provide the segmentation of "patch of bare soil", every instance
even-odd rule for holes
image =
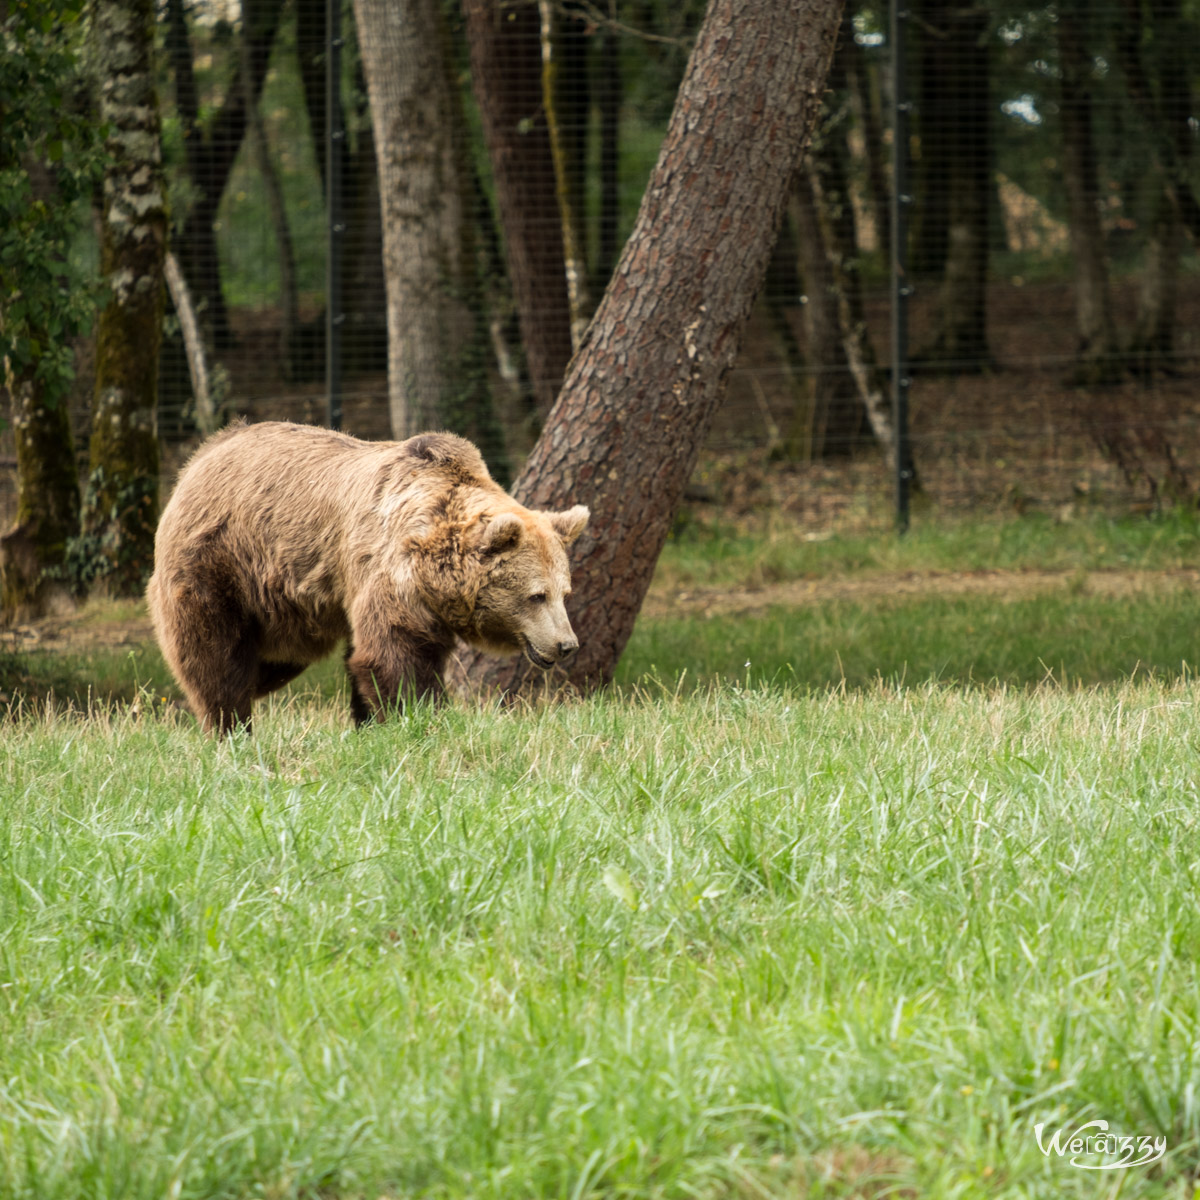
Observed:
[[[932,596],[977,596],[1004,601],[1017,600],[1033,595],[1064,590],[1080,595],[1123,596],[1186,587],[1194,590],[1200,582],[1200,569],[1179,569],[1155,571],[1110,569],[1088,570],[979,570],[964,572],[914,572],[878,574],[852,578],[790,580],[754,587],[732,588],[691,588],[649,592],[641,612],[652,617],[695,615],[757,615],[773,608],[802,608],[835,601],[899,600]]]
[[[832,602],[865,602],[908,599],[926,596],[980,596],[1005,602],[1043,593],[1068,590],[1075,594],[1118,597],[1181,588],[1200,589],[1200,570],[1032,570],[980,570],[961,572],[913,572],[872,574],[856,577],[798,579],[747,587],[651,589],[641,612],[652,618],[678,616],[759,615],[773,608],[804,608]],[[102,603],[90,604],[73,613],[45,618],[36,623],[0,630],[0,649],[80,654],[134,648],[154,642],[152,625],[143,605],[126,604],[118,608]]]
[[[0,651],[49,651],[57,653],[86,653],[101,649],[116,650],[127,647],[132,648],[152,642],[154,637],[151,621],[143,606],[125,606],[119,613],[104,605],[86,605],[74,612],[42,618],[35,623],[0,629]]]

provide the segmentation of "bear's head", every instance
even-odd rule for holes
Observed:
[[[523,651],[532,663],[546,669],[571,657],[580,645],[566,613],[564,601],[571,589],[567,549],[582,533],[590,517],[587,507],[577,506],[564,512],[536,512],[514,504],[512,508],[479,517],[463,544],[473,578],[471,612],[462,635],[479,649],[498,654],[513,654]]]

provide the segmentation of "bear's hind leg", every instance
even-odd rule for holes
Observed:
[[[224,735],[239,727],[250,728],[252,704],[259,666],[257,638],[243,616],[218,587],[170,585],[161,580],[151,591],[151,605],[164,654],[203,729]]]

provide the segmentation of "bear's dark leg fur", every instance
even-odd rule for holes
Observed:
[[[306,664],[287,662],[270,662],[262,661],[258,663],[257,675],[254,690],[254,698],[260,698],[284,686],[303,672],[306,668]]]
[[[249,729],[255,687],[259,666],[257,633],[234,599],[230,580],[217,570],[198,570],[189,578],[172,577],[162,580],[158,589],[160,637],[164,652],[184,691],[193,711],[206,730],[217,730],[222,736],[241,726]]]
[[[414,699],[440,699],[444,694],[442,672],[449,650],[447,645],[394,637],[383,643],[363,643],[355,648],[348,649],[346,663],[351,683],[351,710],[357,725],[371,719],[383,719],[389,709],[397,708]]]

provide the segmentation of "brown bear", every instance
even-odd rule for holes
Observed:
[[[148,585],[149,608],[163,653],[203,726],[223,734],[250,723],[252,701],[281,687],[346,638],[352,713],[359,724],[410,698],[441,695],[443,667],[457,637],[488,652],[525,655],[543,669],[565,660],[579,647],[563,604],[571,588],[566,548],[583,532],[590,514],[582,505],[560,513],[532,511],[517,503],[492,480],[476,447],[446,432],[419,435],[402,442],[368,442],[316,427],[272,422],[232,427],[206,441],[184,469],[157,529],[155,571]]]

